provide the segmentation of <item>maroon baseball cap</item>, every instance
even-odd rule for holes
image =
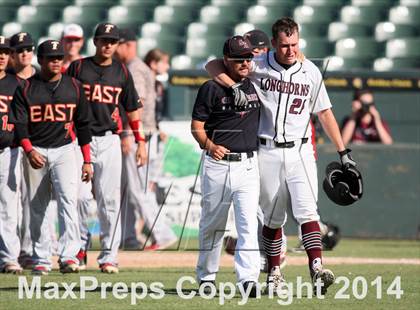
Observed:
[[[231,58],[252,58],[253,56],[252,51],[252,47],[248,39],[245,38],[241,36],[237,35],[232,37],[225,41],[223,50],[223,54],[228,57]]]

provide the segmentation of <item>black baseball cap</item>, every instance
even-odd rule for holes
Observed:
[[[62,45],[60,41],[56,40],[46,40],[39,45],[37,51],[37,56],[40,57],[50,57],[55,56],[64,57],[64,50]]]
[[[34,46],[34,42],[30,34],[26,32],[20,32],[13,35],[10,40],[10,45],[12,49],[17,50],[21,48],[33,48]]]
[[[270,42],[269,38],[266,33],[260,30],[256,29],[248,32],[244,34],[244,38],[247,38],[250,42],[252,46],[252,48],[259,48],[270,47]]]
[[[4,36],[0,36],[0,49],[9,49],[9,50],[11,49],[10,44],[10,40]]]
[[[109,23],[102,23],[97,26],[94,36],[95,39],[104,38],[119,40],[119,30],[117,26],[113,24]]]
[[[223,49],[223,54],[228,57],[232,58],[236,58],[247,57],[251,58],[253,57],[251,44],[250,44],[249,40],[248,40],[241,36],[237,35],[230,38],[225,41]]]
[[[120,29],[119,34],[119,38],[120,36],[119,42],[122,43],[132,41],[137,41],[137,38],[135,33],[133,30],[124,28],[125,29]]]

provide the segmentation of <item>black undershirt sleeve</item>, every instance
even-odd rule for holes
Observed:
[[[28,121],[28,104],[26,99],[24,95],[24,90],[20,85],[16,90],[14,94],[9,113],[9,122],[15,125],[15,130],[18,141],[21,141],[22,139],[29,138]]]
[[[214,104],[216,96],[216,89],[215,85],[211,82],[207,82],[201,86],[198,92],[195,103],[193,109],[192,115],[192,119],[200,121],[204,121],[208,120],[212,111]]]
[[[79,97],[79,102],[78,102],[74,117],[74,122],[77,132],[77,136],[79,145],[82,146],[91,142],[92,138],[90,127],[90,121],[92,118],[90,109],[90,105],[88,103],[81,83],[75,83],[75,87],[78,87]]]

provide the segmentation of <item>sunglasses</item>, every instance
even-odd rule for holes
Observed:
[[[254,57],[245,57],[243,58],[228,58],[229,61],[232,61],[238,64],[242,64],[244,61],[247,62],[251,62],[253,58]]]
[[[48,61],[60,60],[60,61],[64,59],[64,56],[47,56],[45,57],[47,60]]]
[[[26,52],[28,53],[33,52],[34,48],[35,47],[22,47],[24,48],[19,48],[14,51],[19,54],[20,53]]]

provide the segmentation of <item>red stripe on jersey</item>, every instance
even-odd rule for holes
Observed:
[[[313,146],[315,160],[317,160],[318,159],[316,145],[316,134],[315,127],[311,119],[310,120],[311,131],[312,133],[311,140],[312,148]]]

